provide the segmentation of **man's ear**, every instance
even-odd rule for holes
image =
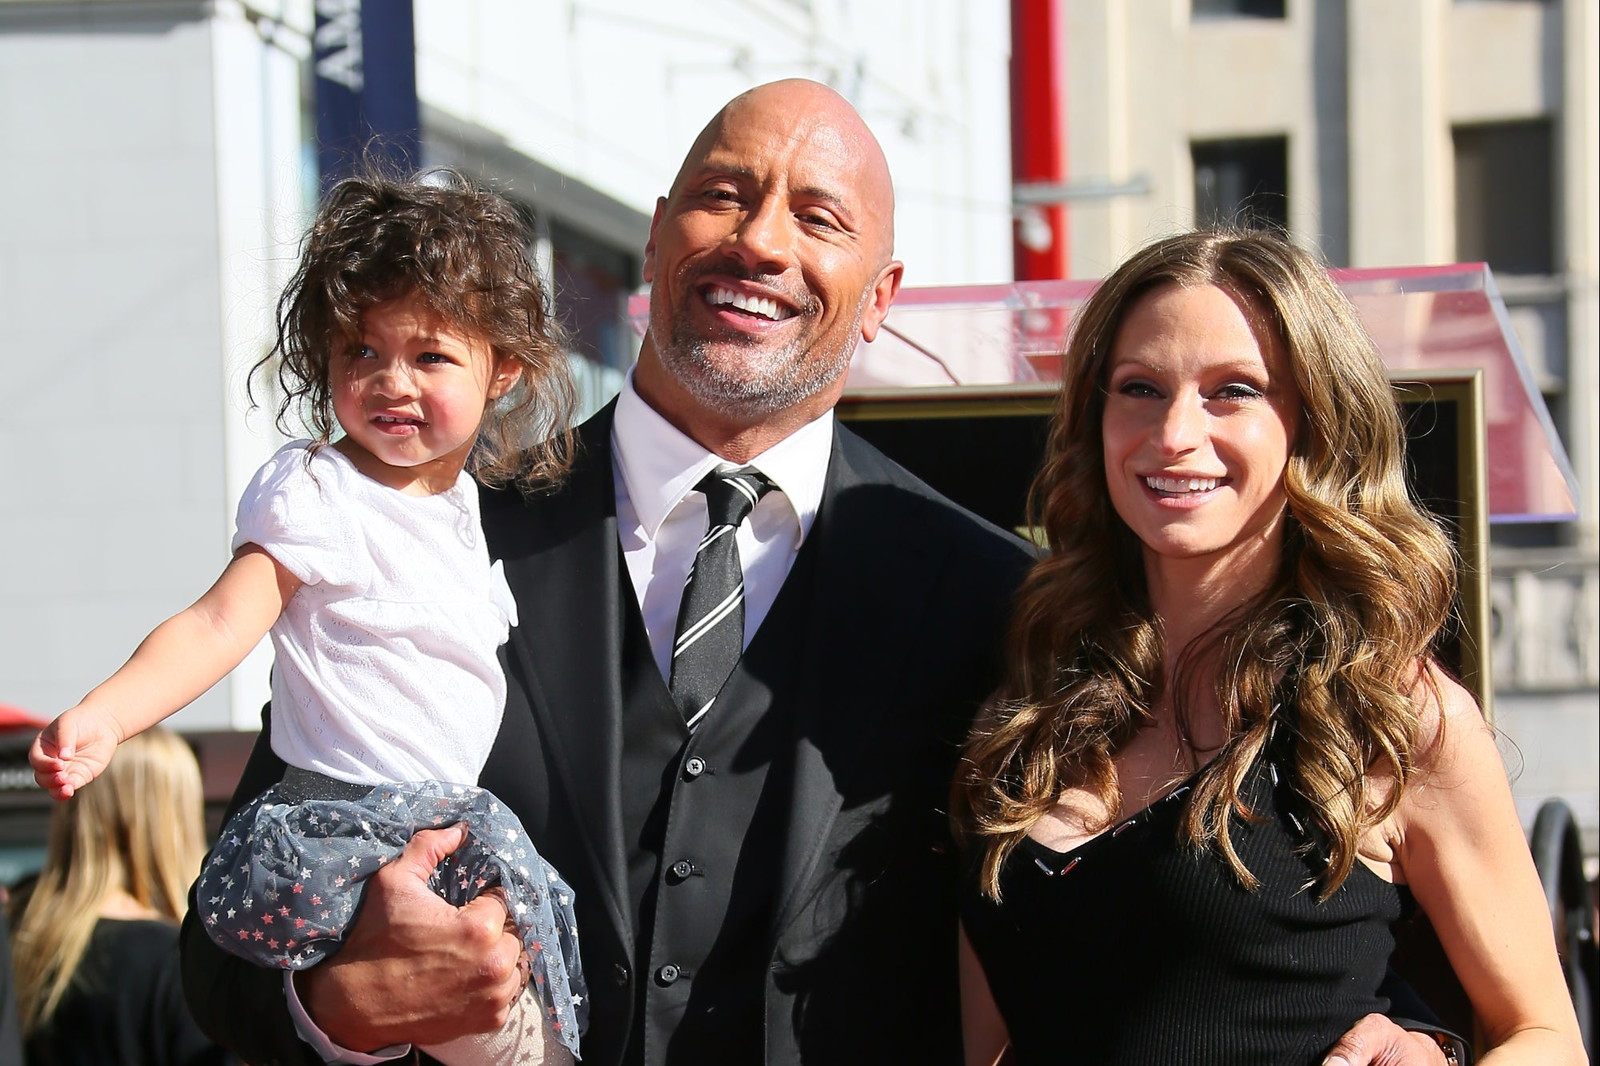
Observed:
[[[861,331],[864,340],[870,342],[874,340],[881,324],[886,317],[899,289],[903,275],[903,262],[892,260],[880,272],[874,284],[871,296],[862,314]]]
[[[667,201],[665,197],[658,197],[650,225],[648,238],[644,250],[644,255],[641,274],[643,282],[652,283],[654,279],[655,267],[655,252],[657,232]]]

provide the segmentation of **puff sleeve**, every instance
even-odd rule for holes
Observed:
[[[245,544],[256,544],[305,584],[364,587],[370,580],[368,555],[363,549],[360,525],[349,520],[348,472],[342,463],[306,459],[309,441],[296,441],[280,449],[255,475],[239,501],[232,548],[235,552]]]

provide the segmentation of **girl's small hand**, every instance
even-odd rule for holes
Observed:
[[[122,738],[114,719],[109,715],[85,709],[81,705],[65,712],[42,730],[30,748],[29,759],[35,773],[36,782],[58,800],[65,800],[104,771]]]

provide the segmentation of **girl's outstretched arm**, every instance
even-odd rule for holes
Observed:
[[[270,628],[302,583],[257,545],[242,545],[215,584],[193,605],[159,625],[113,675],[47,726],[34,741],[29,754],[37,782],[57,799],[65,799],[103,772],[119,742],[160,722],[198,697],[239,664]]]
[[[1473,1007],[1488,1048],[1478,1061],[1485,1066],[1518,1063],[1579,1066],[1586,1061],[1572,1002],[1558,963],[1551,920],[1492,732],[1469,693],[1436,669],[1432,675],[1440,698],[1435,700],[1425,684],[1424,730],[1443,724],[1422,760],[1424,768],[1408,788],[1395,817],[1393,839],[1398,866],[1430,920]]]

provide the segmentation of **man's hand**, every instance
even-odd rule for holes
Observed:
[[[296,990],[312,1019],[335,1044],[354,1051],[370,1051],[396,1044],[436,1044],[468,1034],[495,1031],[503,1024],[524,980],[522,944],[508,921],[505,906],[497,895],[483,895],[458,909],[435,894],[426,883],[437,863],[465,842],[466,828],[455,827],[417,832],[400,856],[368,879],[364,899],[339,951],[327,960],[296,975]]]
[[[1385,1015],[1369,1014],[1363,1018],[1335,1044],[1323,1062],[1323,1066],[1445,1066],[1446,1061],[1442,1050],[1429,1035],[1403,1030]]]

